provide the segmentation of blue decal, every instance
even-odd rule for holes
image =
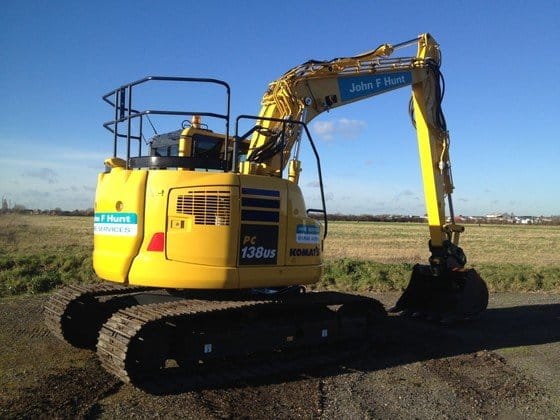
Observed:
[[[306,234],[318,234],[320,233],[320,229],[318,226],[310,225],[298,225],[297,228],[297,233]]]
[[[358,98],[372,95],[399,88],[408,85],[412,84],[412,76],[411,72],[397,72],[381,75],[369,75],[339,78],[338,83],[342,101],[347,101]]]
[[[94,218],[94,223],[105,223],[126,224],[137,224],[137,213],[128,213],[112,212],[110,213],[95,213]]]
[[[136,236],[138,232],[138,217],[136,213],[108,212],[96,212],[94,215],[94,235],[121,236]]]
[[[297,225],[296,230],[296,243],[312,244],[316,244],[320,243],[320,227],[313,225]]]

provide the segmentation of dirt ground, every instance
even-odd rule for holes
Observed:
[[[447,327],[401,317],[390,317],[390,332],[386,345],[336,364],[214,388],[154,395],[120,383],[101,368],[92,352],[74,349],[50,336],[42,322],[41,307],[47,296],[8,298],[0,300],[0,418],[44,417],[55,418],[81,417],[91,418],[174,417],[204,419],[209,418],[378,418],[383,419],[404,418],[560,418],[560,294],[492,294],[489,309],[478,319],[469,323]],[[394,294],[375,295],[388,306],[396,299]]]

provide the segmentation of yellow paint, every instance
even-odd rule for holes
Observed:
[[[318,224],[306,216],[301,189],[287,179],[228,173],[211,173],[195,171],[113,169],[110,173],[101,175],[96,197],[96,212],[114,212],[114,205],[117,199],[124,203],[124,212],[138,214],[138,234],[132,237],[123,237],[96,234],[94,244],[94,267],[98,275],[105,280],[155,287],[206,289],[225,289],[280,286],[315,283],[320,277],[323,270],[321,254],[303,257],[296,260],[287,258],[291,248],[314,249],[317,245],[296,243],[296,229],[299,224]],[[277,265],[239,266],[241,223],[278,227]],[[241,217],[241,192],[244,188],[279,191],[279,223],[259,222],[242,222]],[[203,198],[216,197],[229,199],[229,212],[203,213],[197,224],[197,216],[184,213],[188,203],[193,203],[197,209],[215,208],[215,202],[204,204]],[[148,251],[148,246],[155,233],[165,233],[165,252]]]

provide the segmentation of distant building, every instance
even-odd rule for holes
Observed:
[[[493,213],[485,216],[486,220],[491,223],[493,222],[502,223],[514,223],[515,221],[515,216],[511,213]]]
[[[535,223],[535,218],[531,216],[519,216],[515,217],[515,223],[524,224],[531,224]]]

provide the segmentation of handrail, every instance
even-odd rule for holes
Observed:
[[[113,134],[113,157],[117,157],[117,147],[118,139],[126,138],[126,158],[127,166],[131,159],[130,152],[131,140],[139,140],[138,156],[141,156],[141,141],[143,137],[142,133],[144,121],[142,117],[152,115],[183,116],[190,116],[197,115],[225,120],[225,136],[224,161],[227,161],[227,155],[229,140],[231,97],[231,90],[229,84],[222,80],[210,78],[180,77],[164,76],[149,76],[124,85],[111,91],[102,96],[102,100],[114,108],[114,118],[103,123],[103,127]],[[223,86],[226,90],[226,113],[219,113],[203,111],[167,110],[158,110],[154,109],[144,110],[137,110],[132,107],[133,88],[139,85],[152,81],[175,82],[186,82],[216,84]],[[132,134],[132,121],[138,118],[138,135]],[[126,123],[126,129],[119,131],[119,124]]]

